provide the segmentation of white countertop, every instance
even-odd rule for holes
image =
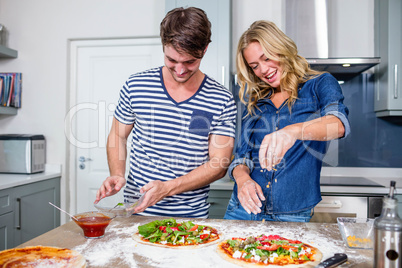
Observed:
[[[388,194],[389,192],[390,181],[392,180],[396,181],[396,194],[402,194],[402,169],[398,168],[345,168],[323,167],[320,177],[331,178],[331,180],[336,180],[336,178],[344,178],[346,177],[352,179],[356,176],[356,179],[364,178],[380,185],[380,187],[350,186],[331,186],[321,185],[321,190],[322,194],[335,194],[339,193],[346,194]],[[211,190],[233,190],[234,182],[229,179],[227,175],[225,177],[211,184]]]
[[[61,175],[61,166],[59,165],[50,165],[46,164],[45,167],[45,171],[43,172],[32,174],[0,174],[0,190],[23,185],[40,181],[54,178],[62,176]]]

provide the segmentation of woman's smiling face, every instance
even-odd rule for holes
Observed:
[[[263,81],[270,85],[271,87],[279,89],[280,87],[280,80],[282,73],[282,69],[278,61],[272,60],[266,57],[261,46],[259,42],[251,42],[243,51],[243,55],[246,61],[257,77],[258,77]]]

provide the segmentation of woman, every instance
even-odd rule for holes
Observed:
[[[256,21],[240,38],[237,51],[237,66],[241,100],[247,107],[243,115],[241,136],[237,146],[235,157],[229,168],[229,175],[236,182],[224,219],[286,221],[308,222],[311,218],[314,206],[321,201],[320,186],[320,171],[329,140],[346,137],[350,130],[348,119],[348,109],[344,105],[341,89],[335,78],[329,74],[312,70],[305,59],[298,54],[296,44],[271,22],[265,21]]]

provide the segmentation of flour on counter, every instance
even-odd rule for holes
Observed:
[[[125,227],[113,222],[107,230],[105,237],[98,239],[88,239],[86,243],[73,249],[82,254],[86,259],[89,267],[105,266],[114,267],[214,267],[222,266],[226,267],[238,267],[222,259],[216,252],[216,245],[191,250],[163,248],[139,244],[132,239],[132,235],[138,231],[138,223],[129,227]],[[296,239],[316,247],[323,253],[323,259],[331,257],[336,253],[347,253],[342,241],[331,241],[328,237],[323,234],[322,229],[326,228],[325,224],[321,225],[321,233],[317,230],[310,228],[307,224],[298,229],[289,226],[285,223],[280,227],[277,225],[270,225],[269,222],[262,223],[257,223],[251,227],[236,221],[224,221],[212,224],[201,219],[195,220],[199,224],[209,225],[216,228],[222,233],[224,238],[253,236],[263,234],[276,234],[291,239]],[[360,256],[360,254],[352,254],[362,260],[354,259],[355,264],[365,260],[365,256]],[[332,229],[328,228],[327,234]]]

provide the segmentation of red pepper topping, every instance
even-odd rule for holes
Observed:
[[[273,251],[277,250],[280,246],[277,244],[273,244],[270,246],[257,246],[257,249],[260,249],[269,251]]]

